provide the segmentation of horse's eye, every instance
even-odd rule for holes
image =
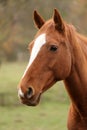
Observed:
[[[58,47],[55,45],[51,45],[49,50],[54,52],[55,51],[56,51]]]

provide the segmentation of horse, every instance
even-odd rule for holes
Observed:
[[[33,41],[29,44],[30,55],[30,59],[26,69],[19,83],[18,88],[18,94],[22,103],[27,105],[30,106],[36,106],[39,102],[41,98],[41,95],[47,90],[54,84],[58,81],[63,80],[63,81],[71,102],[70,105],[68,117],[67,126],[68,130],[87,130],[87,38],[76,31],[75,27],[71,24],[69,24],[65,22],[57,9],[54,9],[54,12],[52,18],[46,21],[40,15],[35,9],[34,14],[34,22],[36,26],[38,29],[38,31],[35,36]]]

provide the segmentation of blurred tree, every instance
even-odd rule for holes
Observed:
[[[51,17],[54,8],[58,8],[62,15],[64,19],[70,23],[74,24],[79,31],[86,34],[87,32],[87,25],[86,27],[87,19],[87,1],[85,0],[71,0],[73,1],[67,0],[61,0],[63,1],[58,0],[52,1],[54,0],[49,0],[45,1],[41,0],[36,1],[36,0],[14,0],[0,0],[0,59],[3,59],[3,57],[8,60],[15,60],[19,54],[20,53],[25,52],[28,44],[32,39],[36,31],[33,24],[33,11],[36,9],[40,12],[45,19],[47,19]]]

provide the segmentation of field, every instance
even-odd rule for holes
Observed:
[[[22,75],[26,67],[27,63],[3,63],[0,68],[0,130],[67,130],[66,123],[67,125],[67,119],[69,103],[67,95],[63,85],[62,82],[56,84],[49,90],[43,94],[40,104],[36,107],[30,107],[20,104],[17,95],[17,86]]]

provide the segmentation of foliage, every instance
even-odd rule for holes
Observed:
[[[1,55],[0,60],[6,59],[9,60],[13,60],[17,59],[19,54],[23,52],[26,52],[26,49],[28,44],[33,38],[35,33],[35,29],[32,20],[33,22],[33,12],[36,8],[47,20],[51,15],[52,17],[52,12],[54,8],[58,8],[60,11],[65,20],[73,24],[77,27],[80,32],[87,33],[87,25],[86,27],[87,19],[87,10],[86,12],[87,5],[87,1],[85,0],[71,0],[73,1],[67,0],[61,0],[63,1],[57,0],[58,1],[49,0],[45,1],[41,0],[35,1],[37,0],[18,0],[0,0],[0,57]]]

